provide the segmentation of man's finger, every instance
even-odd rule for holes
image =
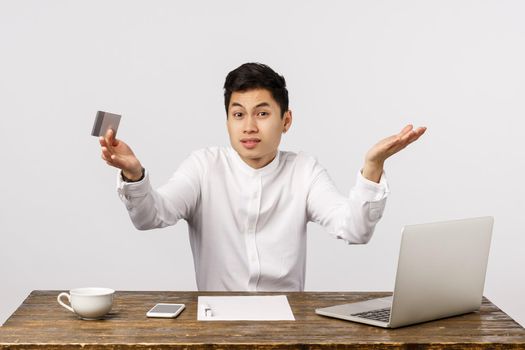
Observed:
[[[425,132],[426,128],[424,127],[420,127],[416,129],[414,129],[412,130],[405,135],[403,137],[404,140],[410,140],[414,138],[414,137],[418,137],[422,135]]]
[[[414,130],[408,135],[407,136],[406,141],[406,145],[410,144],[415,141],[426,131],[426,127],[421,127],[419,128]]]
[[[106,144],[105,140],[103,136],[99,136],[99,142],[102,147],[106,146]]]
[[[415,130],[411,130],[413,131],[408,132],[401,138],[401,142],[404,143],[408,142],[409,139],[415,135],[416,135]]]
[[[109,141],[110,141],[112,147],[116,147],[117,146],[119,141],[116,139],[115,132],[114,130],[110,128],[108,131],[110,135]]]
[[[413,129],[413,125],[411,124],[409,124],[405,126],[398,135],[402,137],[408,132]]]
[[[115,155],[112,155],[108,156],[104,154],[102,154],[101,157],[108,165],[121,169],[122,169],[122,165]]]
[[[424,131],[423,129],[423,131],[416,133],[410,137],[408,142],[409,144],[417,140],[423,135]]]
[[[413,131],[409,138],[409,141],[412,142],[419,138],[419,137],[425,133],[426,129],[426,127],[420,127],[417,129],[413,130]]]
[[[415,132],[407,132],[404,136],[400,137],[399,136],[395,138],[394,142],[390,143],[388,147],[388,152],[391,156],[392,155],[398,152],[403,149],[411,142],[409,138],[416,134],[413,133]]]
[[[104,139],[105,137],[106,148],[107,146],[111,153],[113,153],[113,148],[112,131],[113,133],[112,129],[108,129],[106,132]]]
[[[105,154],[101,154],[101,157],[104,161],[109,162],[110,162],[110,158],[108,158]]]
[[[124,168],[124,164],[122,160],[122,158],[117,157],[114,153],[112,156],[111,154],[110,160],[113,166],[118,167],[116,168],[122,169]]]
[[[102,153],[105,157],[109,159],[110,158],[112,154],[108,149],[107,147],[102,147]]]

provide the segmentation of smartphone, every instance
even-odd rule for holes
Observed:
[[[175,318],[184,310],[185,306],[184,304],[174,304],[162,303],[158,303],[146,313],[147,317]]]

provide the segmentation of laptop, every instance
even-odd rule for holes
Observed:
[[[476,311],[481,305],[490,245],[493,225],[494,217],[480,217],[457,220],[405,226],[402,231],[401,244],[393,296],[315,309],[316,314],[387,328],[395,328]]]

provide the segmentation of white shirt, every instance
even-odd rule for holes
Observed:
[[[326,171],[314,158],[303,153],[279,151],[274,159],[263,168],[255,169],[246,164],[232,147],[211,147],[193,152],[180,166],[167,183],[156,190],[152,189],[147,169],[143,180],[132,183],[124,182],[119,173],[117,181],[117,190],[129,213],[131,220],[137,229],[144,230],[174,225],[181,219],[187,220],[198,289],[202,291],[303,291],[305,279],[307,222],[312,221],[321,225],[334,237],[345,240],[349,244],[361,244],[369,241],[376,225],[383,213],[389,189],[383,172],[379,184],[365,179],[359,172],[356,184],[348,197],[339,193]]]

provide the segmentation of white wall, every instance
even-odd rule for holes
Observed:
[[[392,290],[401,228],[405,224],[486,215],[496,217],[485,295],[520,323],[525,324],[524,189],[521,179],[524,171],[523,119],[525,110],[525,2],[521,1],[266,1],[39,1],[1,0],[0,5],[0,150],[1,154],[0,207],[0,323],[9,317],[32,289],[67,290],[74,287],[96,285],[122,290],[196,290],[186,224],[148,232],[135,231],[115,190],[116,171],[101,160],[98,142],[90,133],[95,112],[100,109],[123,114],[118,136],[130,144],[151,174],[154,187],[161,185],[192,150],[209,145],[228,144],[221,86],[227,73],[246,61],[264,62],[286,77],[295,119],[281,149],[303,150],[318,157],[343,192],[350,190],[367,148],[380,139],[398,131],[408,122],[428,127],[427,135],[388,161],[386,170],[392,191],[383,217],[370,244],[363,246],[349,246],[332,238],[316,225],[309,225],[307,290]]]

